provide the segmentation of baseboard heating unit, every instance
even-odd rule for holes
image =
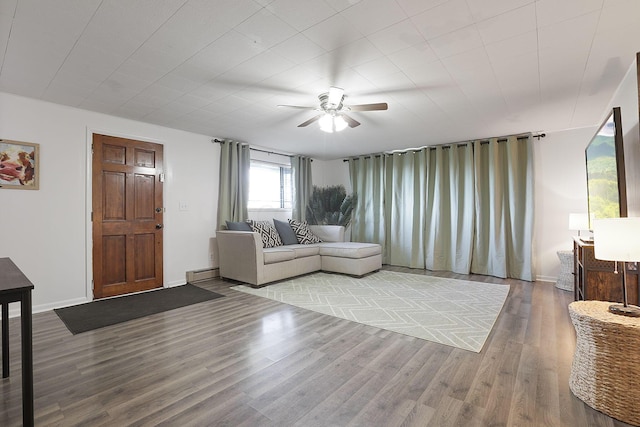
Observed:
[[[219,276],[219,268],[207,268],[209,269],[204,269],[189,271],[186,272],[186,279],[187,283],[193,283],[197,282],[211,279]]]

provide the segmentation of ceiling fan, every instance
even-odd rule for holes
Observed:
[[[320,103],[319,107],[286,105],[277,105],[280,107],[315,110],[321,113],[298,125],[298,127],[305,127],[312,123],[318,121],[321,129],[326,132],[340,131],[344,129],[348,126],[353,128],[362,124],[345,113],[351,111],[364,111],[387,110],[388,106],[387,103],[381,103],[350,105],[345,105],[344,101],[346,97],[342,88],[331,86],[329,91],[318,96]]]

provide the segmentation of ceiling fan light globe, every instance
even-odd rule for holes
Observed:
[[[328,133],[333,133],[334,129],[332,116],[328,114],[323,115],[318,121],[321,130]]]
[[[334,119],[334,124],[336,133],[337,132],[339,132],[345,129],[348,125],[344,118],[341,116],[336,116]]]

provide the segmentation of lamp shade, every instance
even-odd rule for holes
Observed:
[[[597,219],[593,221],[594,247],[595,258],[602,260],[632,262],[640,261],[640,218],[611,218],[609,219]]]
[[[589,218],[587,213],[569,213],[569,225],[568,230],[589,230]]]

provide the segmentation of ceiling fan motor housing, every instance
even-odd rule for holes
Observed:
[[[330,103],[330,95],[328,92],[319,95],[318,97],[320,101],[320,106],[322,110],[326,112],[337,111],[341,110],[343,107],[343,102],[346,96],[342,95],[339,101],[337,104]]]

